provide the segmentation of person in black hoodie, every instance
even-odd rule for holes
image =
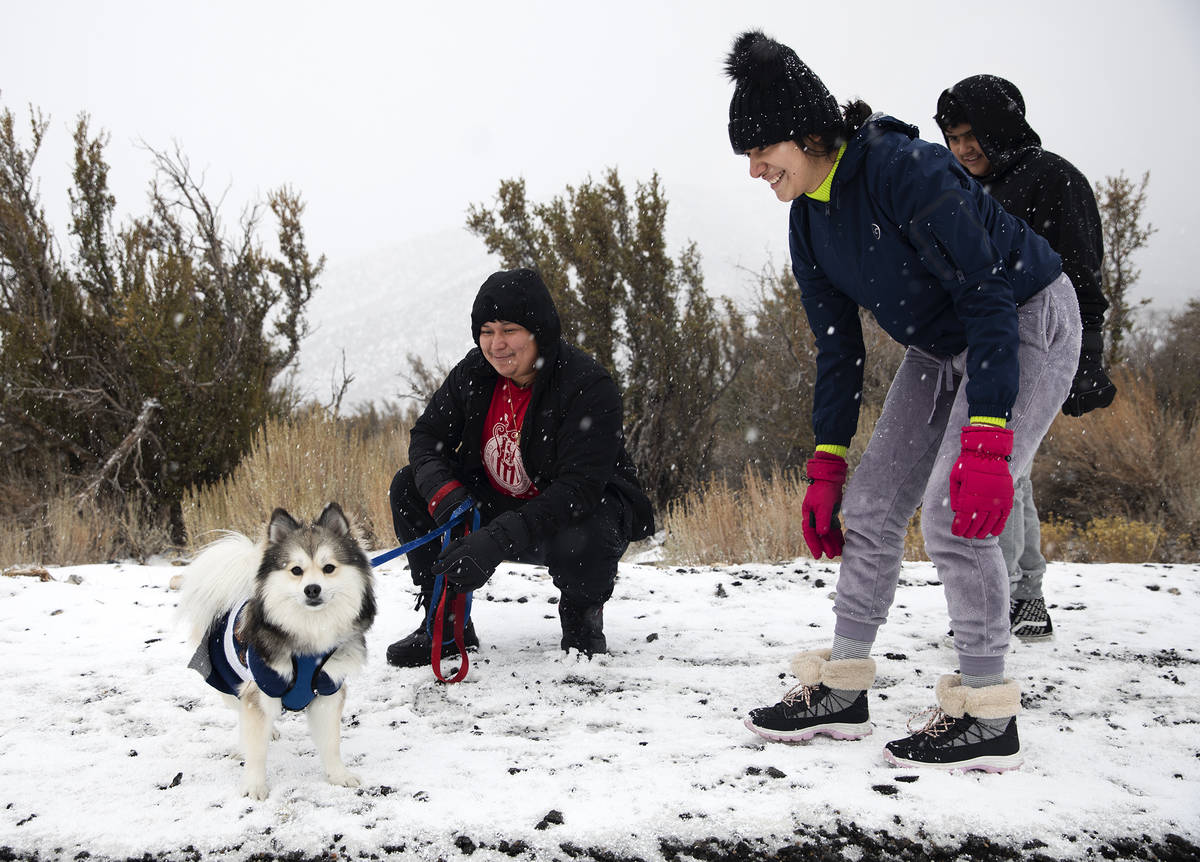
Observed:
[[[481,528],[463,535],[459,527],[443,552],[436,543],[426,544],[407,555],[413,580],[420,590],[419,604],[429,615],[435,578],[443,574],[452,589],[464,593],[481,588],[504,559],[545,565],[560,594],[561,649],[576,649],[589,656],[607,651],[602,608],[612,594],[619,560],[630,542],[653,533],[653,512],[624,446],[621,397],[611,376],[592,358],[561,338],[560,320],[546,285],[534,270],[519,269],[492,274],[479,289],[470,315],[476,345],[449,374],[416,422],[410,434],[409,464],[395,474],[389,493],[396,535],[406,543],[446,523],[459,505],[472,500],[482,517]],[[416,630],[387,648],[387,662],[404,668],[429,663],[432,651],[431,629],[424,618]],[[469,621],[463,637],[468,648],[477,648],[479,640]],[[442,644],[442,656],[457,654],[453,641]]]
[[[1061,412],[1076,417],[1111,404],[1117,391],[1103,367],[1103,320],[1108,304],[1101,287],[1103,244],[1100,217],[1090,183],[1079,170],[1061,156],[1043,149],[1040,138],[1025,119],[1025,102],[1018,88],[1003,78],[988,74],[971,76],[946,89],[939,97],[935,119],[956,158],[1008,212],[1018,216],[1049,242],[1062,258],[1064,272],[1070,277],[1078,298],[1083,326],[1082,346],[1078,369]],[[1014,635],[1027,642],[1051,640],[1054,629],[1043,598],[1042,582],[1047,563],[1040,550],[1040,528],[1028,469],[1015,478],[1014,509],[999,540],[1010,579],[1010,625]]]

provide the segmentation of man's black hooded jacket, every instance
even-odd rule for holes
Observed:
[[[1092,188],[1082,173],[1063,157],[1042,149],[1040,138],[1025,119],[1025,103],[1016,85],[995,75],[977,75],[963,80],[944,91],[939,98],[936,120],[944,132],[949,118],[964,115],[992,168],[989,175],[976,178],[1006,211],[1023,219],[1057,251],[1078,295],[1084,331],[1100,331],[1108,304],[1101,287],[1103,244],[1100,216]]]
[[[537,372],[521,432],[519,448],[528,476],[540,493],[530,500],[516,501],[495,492],[487,481],[482,453],[483,426],[499,375],[476,346],[452,370],[414,425],[410,435],[409,458],[418,488],[427,501],[448,482],[461,481],[507,535],[509,552],[518,553],[560,531],[571,522],[590,515],[605,494],[617,492],[631,511],[633,540],[644,538],[653,533],[653,512],[624,445],[622,400],[616,385],[605,369],[593,358],[561,338],[561,326],[554,304],[541,278],[529,269],[497,273],[481,286],[472,311],[473,334],[477,345],[481,323],[503,319],[520,324],[534,334],[539,352]]]

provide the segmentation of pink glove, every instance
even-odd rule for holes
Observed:
[[[961,454],[951,470],[949,486],[951,508],[955,515],[952,525],[952,534],[968,538],[981,538],[1000,535],[1013,506],[1013,483],[1008,464],[1014,437],[1009,429],[992,426],[968,425],[961,430]]]
[[[810,481],[802,506],[802,532],[807,545],[814,557],[819,560],[823,553],[832,559],[843,552],[843,534],[837,518],[847,471],[845,458],[818,450],[806,463],[807,474]]]

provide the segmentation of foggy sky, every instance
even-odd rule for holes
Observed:
[[[107,153],[119,215],[144,212],[151,158],[144,145],[168,151],[178,144],[233,222],[247,203],[286,183],[302,192],[309,247],[335,261],[463,223],[468,204],[490,202],[501,179],[523,176],[537,200],[617,166],[628,188],[657,170],[670,202],[671,241],[697,240],[713,292],[737,292],[735,265],[786,264],[786,209],[763,183],[748,180],[746,159],[732,154],[725,129],[731,89],[721,63],[736,33],[757,27],[794,48],[842,102],[854,96],[919,127],[923,138],[942,142],[931,118],[941,89],[973,73],[997,73],[1017,83],[1045,147],[1066,157],[1092,179],[1151,171],[1149,218],[1159,230],[1136,262],[1143,268],[1138,294],[1170,308],[1200,294],[1191,259],[1200,231],[1194,168],[1197,119],[1192,104],[1200,77],[1200,2],[1173,0],[980,4],[917,2],[606,2],[317,3],[313,2],[0,2],[5,39],[0,55],[0,104],[16,113],[27,142],[26,106],[32,103],[52,118],[40,160],[43,204],[55,224],[65,224],[72,126],[80,110],[111,135]]]

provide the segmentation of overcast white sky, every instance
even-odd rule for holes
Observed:
[[[749,265],[785,261],[786,207],[746,175],[746,160],[732,155],[725,130],[730,89],[721,68],[734,34],[754,26],[793,46],[842,101],[854,96],[920,127],[923,138],[941,141],[931,118],[939,91],[971,73],[1000,73],[1020,86],[1044,145],[1073,161],[1090,179],[1151,171],[1149,216],[1159,230],[1139,260],[1144,273],[1138,293],[1168,308],[1200,293],[1192,262],[1200,230],[1195,181],[1197,122],[1192,104],[1200,77],[1200,4],[1192,0],[1037,0],[976,5],[950,2],[730,2],[722,0],[683,2],[337,2],[0,2],[5,38],[0,57],[0,103],[24,118],[26,104],[38,105],[53,121],[41,158],[43,202],[53,219],[65,214],[71,125],[81,110],[112,135],[107,153],[120,212],[142,212],[150,167],[142,142],[164,150],[177,142],[234,218],[246,202],[286,182],[301,190],[310,247],[335,262],[462,223],[469,203],[490,201],[501,179],[524,176],[534,197],[542,199],[615,165],[629,187],[658,170],[671,203],[672,235],[696,239],[708,263]],[[710,267],[709,289],[731,293],[730,268]]]

